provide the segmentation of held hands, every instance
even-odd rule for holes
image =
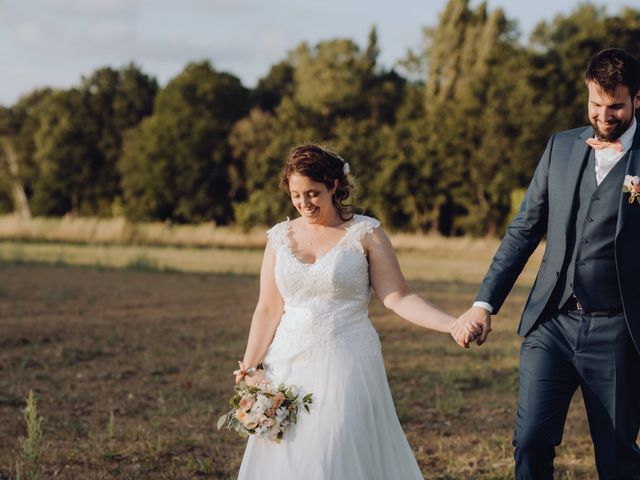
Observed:
[[[487,310],[481,307],[472,307],[459,317],[452,325],[450,333],[454,339],[461,347],[468,348],[471,342],[476,341],[478,345],[482,345],[486,340],[488,335],[491,330],[491,315]]]

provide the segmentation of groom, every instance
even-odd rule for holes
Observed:
[[[578,386],[582,390],[600,479],[622,480],[640,479],[640,450],[636,442],[640,425],[640,198],[640,131],[634,116],[635,110],[640,108],[640,61],[620,49],[606,49],[590,59],[585,76],[588,93],[588,112],[591,126],[557,133],[552,136],[536,170],[519,212],[512,221],[484,279],[473,307],[459,318],[453,330],[454,337],[461,345],[468,346],[467,330],[483,329],[477,344],[483,344],[490,330],[491,314],[497,313],[529,257],[546,233],[547,244],[538,275],[524,310],[518,332],[525,337],[521,346],[519,398],[514,440],[517,479],[552,480],[556,445],[560,444],[570,400]]]

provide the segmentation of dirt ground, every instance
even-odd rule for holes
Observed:
[[[85,479],[235,479],[245,443],[230,432],[216,430],[215,423],[232,391],[234,362],[241,357],[258,291],[258,277],[241,275],[168,273],[132,269],[118,270],[94,268],[1,264],[0,269],[0,480],[15,478],[17,466],[26,467],[21,441],[27,434],[22,412],[30,389],[36,396],[38,413],[42,416],[42,478]],[[386,312],[375,300],[370,314],[382,340],[387,370],[398,413],[426,479],[513,479],[511,438],[516,402],[519,339],[514,332],[527,289],[521,287],[514,292],[496,322],[489,344],[479,349],[461,350],[446,335],[423,331]],[[595,479],[590,440],[582,403],[577,395],[571,408],[563,446],[558,450],[557,479]],[[477,286],[454,282],[412,282],[414,289],[453,313],[461,313],[472,299]]]

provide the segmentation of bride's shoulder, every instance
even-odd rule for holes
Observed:
[[[361,236],[372,233],[381,226],[380,221],[372,217],[365,215],[355,214],[353,218],[352,223],[351,229],[356,232]]]
[[[287,219],[278,223],[274,225],[266,231],[268,239],[273,243],[279,244],[283,242],[287,235],[290,221],[288,217]]]
[[[370,226],[374,228],[380,227],[381,222],[375,218],[367,215],[358,214],[354,214],[353,221],[355,226],[356,225]]]

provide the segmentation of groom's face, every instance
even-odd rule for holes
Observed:
[[[628,87],[624,85],[618,85],[613,95],[603,91],[599,87],[594,81],[587,82],[588,92],[588,106],[589,118],[597,136],[603,140],[612,141],[620,137],[628,128],[632,121],[635,109],[640,107],[640,92],[632,99],[629,93]]]

